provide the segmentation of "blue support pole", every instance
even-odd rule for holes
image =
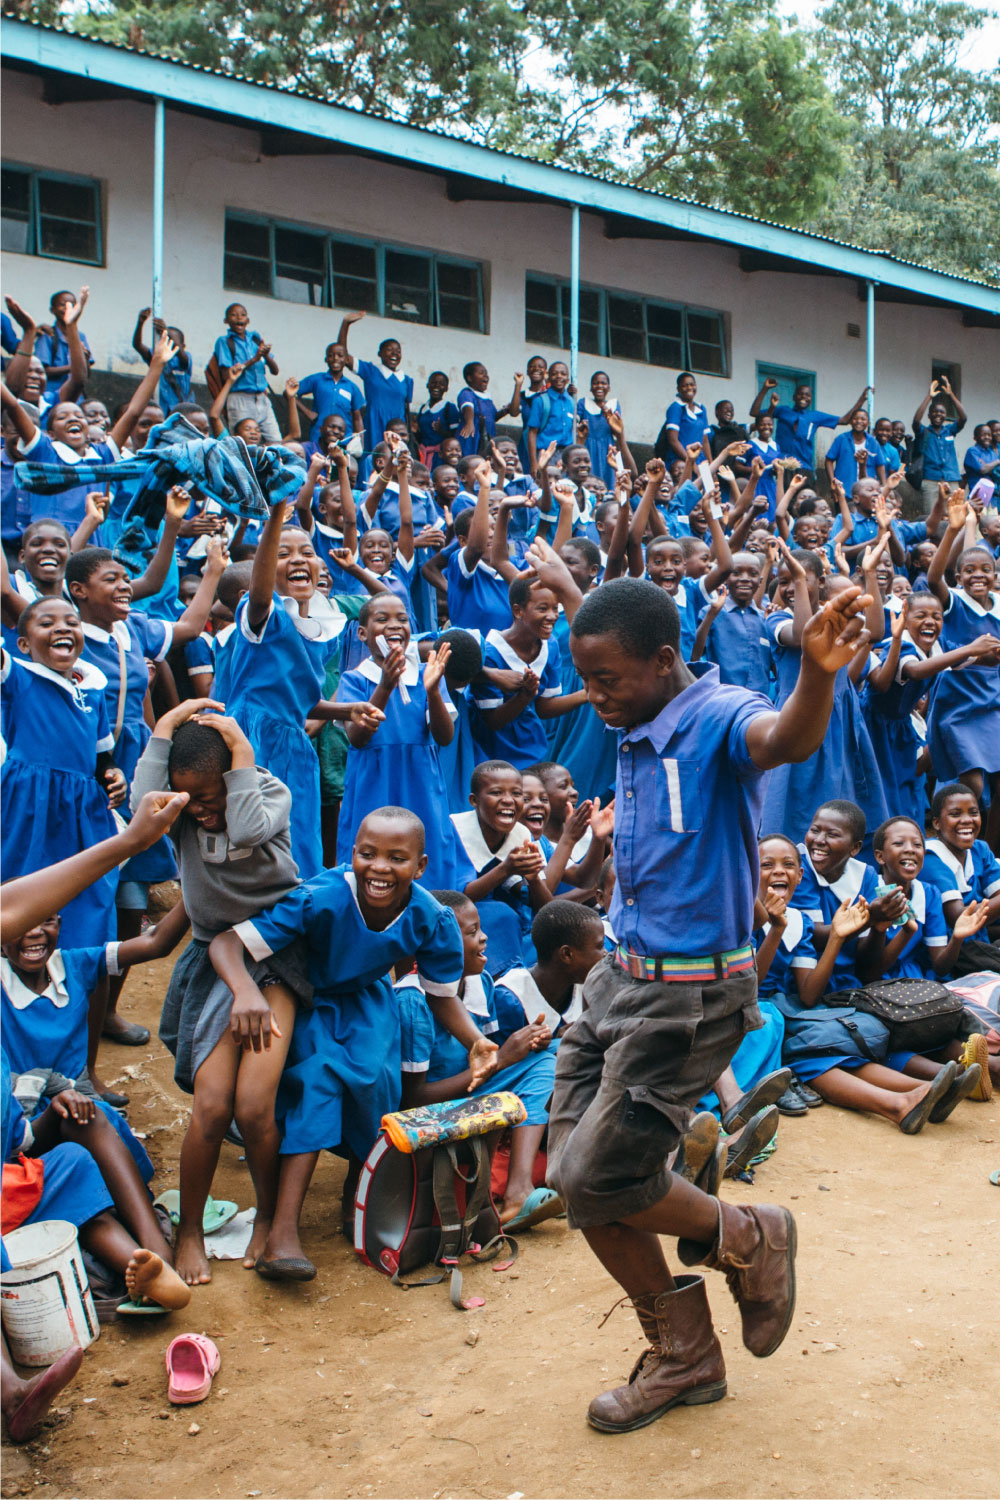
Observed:
[[[870,427],[874,422],[875,351],[875,282],[867,280],[867,345],[866,349],[867,357],[867,383],[869,387],[868,399],[867,403]]]
[[[580,268],[580,208],[575,203],[572,208],[571,231],[570,306],[570,385],[576,388],[577,380],[579,345],[579,290]],[[574,415],[573,430],[575,439],[576,433],[576,420]]]
[[[163,287],[164,184],[165,171],[164,166],[165,147],[164,118],[164,99],[157,97],[154,103],[154,135],[152,253],[152,313],[154,318],[162,317]]]

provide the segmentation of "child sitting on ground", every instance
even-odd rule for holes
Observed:
[[[969,903],[988,902],[987,927],[1000,919],[1000,863],[985,841],[979,837],[982,819],[977,798],[962,782],[951,782],[937,787],[931,806],[931,821],[936,837],[927,841],[925,861],[921,876],[923,883],[935,885],[941,895],[946,919],[952,928]],[[980,935],[967,937],[952,967],[952,973],[959,975],[982,971],[1000,973],[1000,950],[984,930]]]
[[[526,1120],[513,1130],[508,1180],[500,1211],[501,1224],[517,1227],[518,1214],[532,1190],[532,1170],[547,1124],[547,1103],[554,1081],[555,1058],[549,1047],[553,1034],[541,1014],[504,1038],[496,1055],[498,1069],[484,1084],[474,1085],[463,1046],[437,1021],[425,1000],[419,976],[408,976],[395,988],[401,1010],[403,1109],[484,1093],[509,1090],[519,1097],[526,1108]],[[458,991],[462,1004],[487,1037],[493,1037],[498,1030],[492,978],[485,972],[487,941],[474,903],[456,891],[440,891],[434,897],[454,912],[463,940],[463,975]]]
[[[537,961],[529,968],[520,966],[507,970],[496,983],[493,1001],[498,1024],[495,1040],[501,1044],[529,1023],[529,1017],[539,1018],[548,1028],[557,1047],[560,1033],[582,1013],[582,986],[589,972],[604,956],[604,927],[600,912],[575,902],[555,898],[537,913],[532,924],[532,939]]]
[[[361,1165],[377,1137],[382,1116],[398,1107],[400,1092],[400,1019],[390,971],[403,959],[415,960],[431,1010],[468,1051],[474,1087],[493,1072],[495,1050],[457,998],[463,967],[463,942],[455,919],[418,882],[425,866],[423,824],[410,810],[390,805],[370,812],[357,831],[350,866],[325,871],[280,899],[274,906],[213,939],[210,950],[212,961],[242,1010],[267,1011],[267,1002],[244,963],[244,950],[261,965],[297,938],[304,937],[314,1004],[298,1009],[277,1103],[282,1160],[268,1255],[259,1257],[254,1268],[268,1279],[309,1280],[317,1269],[302,1253],[298,1228],[301,1208],[321,1149],[347,1156],[349,1168],[343,1191],[344,1219],[350,1216]]]
[[[220,703],[204,699],[187,701],[160,718],[135,771],[134,794],[137,799],[149,791],[186,791],[190,800],[170,834],[177,850],[183,899],[192,919],[192,939],[173,969],[161,1016],[159,1036],[175,1059],[175,1083],[195,1099],[180,1158],[180,1218],[176,1246],[177,1271],[191,1286],[211,1280],[202,1231],[203,1213],[226,1130],[234,1119],[243,1138],[257,1200],[257,1215],[243,1265],[251,1269],[258,1256],[266,1256],[277,1191],[278,1142],[273,1103],[291,1038],[297,1000],[309,1000],[304,961],[294,953],[278,954],[251,968],[266,1002],[257,1007],[241,1005],[214,971],[207,948],[217,933],[276,903],[297,885],[298,876],[290,845],[290,792],[278,779],[255,766],[253,748],[235,721],[219,714]]]

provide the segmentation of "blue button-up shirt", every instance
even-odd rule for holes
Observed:
[[[711,625],[705,652],[706,659],[718,666],[721,683],[729,685],[737,685],[768,696],[771,685],[771,652],[762,610],[753,602],[742,608],[731,598],[727,598],[720,613]]]
[[[773,412],[775,423],[775,439],[781,456],[795,457],[805,467],[811,469],[814,465],[814,441],[817,430],[822,427],[835,428],[840,420],[836,415],[811,408],[800,411],[793,407],[778,405]]]
[[[938,430],[926,424],[920,424],[920,435],[924,460],[924,480],[929,481],[958,481],[960,474],[955,438],[958,428],[956,422],[945,422]]]
[[[758,877],[757,829],[763,806],[764,774],[750,759],[745,732],[753,719],[774,709],[765,697],[738,687],[721,685],[717,669],[712,668],[667,704],[654,720],[625,733],[619,742],[614,849],[617,883],[609,916],[615,936],[635,952],[649,956],[701,956],[733,950],[750,942]]]

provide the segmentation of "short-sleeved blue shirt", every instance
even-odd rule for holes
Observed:
[[[811,408],[800,411],[791,406],[778,405],[773,412],[775,423],[775,439],[781,456],[795,457],[805,468],[814,468],[815,456],[814,444],[816,432],[821,428],[835,428],[840,420],[837,415]]]
[[[255,357],[262,339],[260,334],[248,329],[242,337],[231,333],[217,337],[214,348],[215,357],[221,370],[228,370],[234,363],[246,364]],[[241,374],[231,389],[235,392],[248,393],[263,392],[267,390],[267,377],[265,361],[261,359]]]
[[[309,436],[312,441],[318,442],[322,423],[329,415],[341,415],[345,421],[348,437],[353,429],[353,413],[362,409],[364,405],[364,396],[360,387],[344,375],[335,378],[328,370],[308,375],[299,385],[300,397],[312,396],[316,415]]]
[[[957,422],[944,422],[938,430],[927,424],[920,424],[919,434],[924,462],[924,481],[959,481],[960,471],[955,439],[958,429]]]

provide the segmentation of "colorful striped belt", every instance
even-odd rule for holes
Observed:
[[[755,960],[753,947],[749,944],[734,950],[713,955],[699,956],[669,956],[653,957],[634,953],[623,944],[619,944],[615,951],[616,962],[634,979],[650,981],[708,983],[746,973],[753,969]]]

